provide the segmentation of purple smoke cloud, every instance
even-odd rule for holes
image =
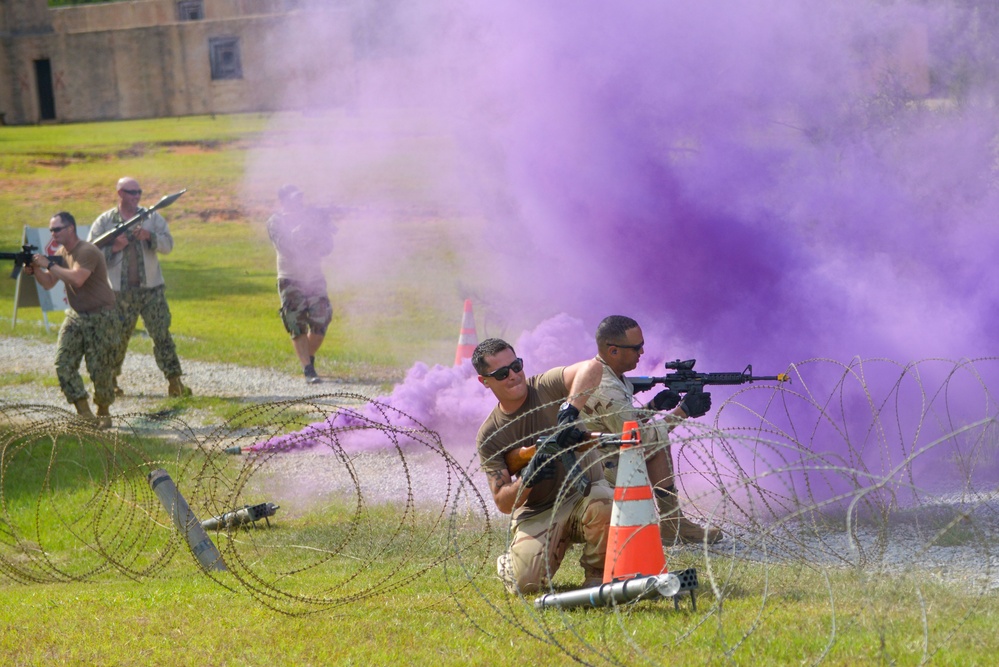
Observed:
[[[351,112],[375,122],[386,108],[412,109],[452,142],[453,168],[435,167],[421,197],[486,223],[465,247],[463,270],[486,299],[537,325],[516,343],[531,372],[593,355],[591,332],[602,317],[616,312],[638,318],[650,343],[647,362],[696,357],[699,370],[739,370],[750,361],[758,374],[777,373],[802,360],[886,357],[901,364],[928,357],[969,358],[990,354],[997,313],[995,146],[999,129],[993,91],[979,88],[974,69],[996,51],[996,35],[970,20],[966,8],[941,4],[754,0],[691,5],[648,0],[624,3],[515,0],[501,3],[374,3],[357,54]],[[467,370],[416,365],[387,399],[432,428],[446,428],[466,442],[493,403]],[[388,116],[374,136],[353,137],[334,127],[324,141],[341,149],[324,156],[315,138],[282,126],[280,136],[302,154],[311,174],[335,175],[390,154],[406,129]],[[379,266],[391,265],[389,254],[405,249],[378,247]]]

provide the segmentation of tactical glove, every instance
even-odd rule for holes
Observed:
[[[659,411],[670,410],[674,408],[680,403],[681,399],[680,393],[668,389],[658,392],[649,403],[645,407],[649,410]]]
[[[560,408],[557,417],[557,422],[559,429],[556,435],[556,443],[560,451],[573,448],[587,438],[587,433],[572,425],[578,418],[580,413],[578,409],[568,403],[564,403]]]
[[[578,409],[566,402],[561,405],[557,414],[557,423],[559,426],[576,421],[580,414]]]
[[[687,393],[680,406],[690,418],[695,418],[703,416],[710,410],[711,404],[711,395],[707,392]]]
[[[521,480],[521,485],[526,488],[532,487],[541,481],[553,478],[555,475],[555,459],[551,458],[546,454],[538,450],[524,468],[520,471],[519,476]]]

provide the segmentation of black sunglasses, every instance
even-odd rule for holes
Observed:
[[[143,191],[140,189],[122,189],[121,191],[127,194],[134,196],[141,195]]]
[[[63,230],[67,229],[68,226],[61,226],[57,227],[53,227],[49,228],[50,233],[54,234]]]
[[[638,351],[644,348],[644,340],[642,342],[636,345],[618,344],[610,343],[611,346]]]
[[[520,358],[516,358],[510,365],[504,366],[497,369],[492,372],[485,375],[484,377],[488,377],[499,381],[503,381],[509,376],[510,372],[518,373],[523,370],[523,360]]]

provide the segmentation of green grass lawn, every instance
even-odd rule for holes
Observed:
[[[758,562],[688,550],[667,556],[670,569],[696,568],[701,582],[696,607],[684,596],[677,610],[670,601],[646,601],[613,609],[534,610],[533,597],[508,596],[494,574],[495,557],[505,544],[504,522],[471,494],[438,507],[426,502],[395,504],[349,492],[318,494],[306,508],[288,502],[265,526],[208,532],[228,567],[224,572],[204,572],[145,480],[150,469],[167,469],[200,518],[229,505],[260,501],[259,491],[279,482],[268,465],[156,439],[81,432],[73,427],[36,421],[0,432],[0,483],[0,660],[3,664],[134,665],[370,665],[667,664],[986,665],[999,644],[993,629],[999,608],[998,598],[975,585],[956,586],[917,571],[895,575],[788,560]],[[555,578],[556,590],[569,590],[583,578],[575,546]],[[352,461],[357,468],[378,463],[378,457]]]
[[[181,357],[298,371],[298,365],[277,315],[274,256],[264,229],[277,187],[291,170],[281,144],[290,135],[281,128],[287,116],[249,114],[232,116],[201,117],[30,127],[0,127],[0,237],[8,240],[0,249],[17,250],[24,225],[42,227],[56,210],[69,210],[84,225],[115,204],[114,184],[122,174],[140,178],[148,206],[165,194],[187,188],[188,192],[165,211],[176,243],[174,252],[162,258],[173,319],[172,329]],[[387,226],[368,232],[366,219],[345,220],[341,226],[342,241],[328,262],[335,316],[320,362],[319,372],[347,379],[392,382],[415,361],[447,364],[453,357],[464,299],[456,273],[455,235],[469,222],[420,210],[429,196],[421,174],[426,165],[447,159],[447,142],[415,129],[409,142],[392,155],[359,166],[336,203],[349,207],[383,207]],[[51,331],[44,331],[40,309],[20,308],[16,329],[6,326],[13,314],[14,280],[1,280],[0,291],[0,330],[5,335],[54,339],[62,314],[50,313]],[[342,123],[344,132],[368,133],[363,120],[337,116],[293,118],[296,128],[312,122],[318,128]],[[354,281],[336,266],[345,261],[364,263],[363,278]],[[273,165],[271,172],[250,176],[245,169],[251,157],[255,164]],[[379,250],[379,234],[397,250],[391,258]],[[136,337],[132,349],[149,351],[149,340]],[[318,185],[311,201],[327,203]],[[353,246],[351,239],[365,240],[364,248]]]
[[[923,634],[919,608],[873,609],[870,593],[843,600],[833,613],[825,601],[812,599],[806,587],[823,585],[819,579],[801,581],[795,597],[746,595],[727,598],[723,612],[702,610],[710,602],[703,596],[698,613],[686,606],[675,612],[671,604],[646,602],[616,614],[607,610],[534,612],[520,599],[505,600],[495,586],[480,590],[450,587],[437,569],[412,584],[332,610],[301,616],[290,616],[273,612],[203,576],[175,574],[146,582],[51,585],[2,589],[0,652],[7,664],[212,665],[467,665],[572,664],[574,658],[584,664],[884,665],[988,665],[995,649],[993,600],[961,600],[960,594],[928,592],[934,609],[944,599],[954,618],[930,617],[939,631]],[[976,613],[967,619],[959,603],[975,605]],[[222,584],[237,583],[223,576]]]

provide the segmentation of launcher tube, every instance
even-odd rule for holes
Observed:
[[[547,594],[535,599],[535,608],[540,610],[551,607],[566,609],[584,606],[591,607],[601,607],[616,604],[623,604],[642,599],[671,598],[679,592],[681,585],[679,578],[672,572],[658,575],[639,577],[613,583],[561,593]]]
[[[149,473],[148,478],[150,485],[171,518],[176,528],[186,539],[189,546],[203,568],[207,571],[226,571],[227,569],[221,555],[169,475],[165,470],[157,469]]]

